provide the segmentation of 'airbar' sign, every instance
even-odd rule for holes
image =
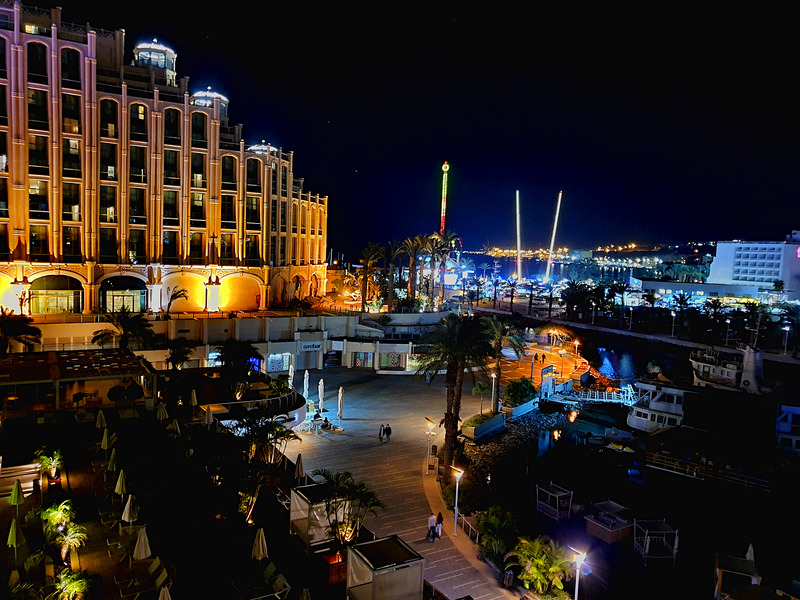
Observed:
[[[315,342],[300,342],[300,352],[311,351],[318,351],[322,350],[323,342],[319,341]]]

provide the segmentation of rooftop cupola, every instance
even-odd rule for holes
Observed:
[[[150,42],[144,42],[137,45],[134,49],[134,66],[152,69],[163,69],[165,72],[167,84],[172,86],[176,86],[177,60],[177,53],[170,48],[160,43],[155,38]]]
[[[220,100],[221,113],[220,116],[223,121],[226,121],[228,117],[228,106],[229,100],[222,94],[212,91],[212,89],[209,85],[206,90],[197,92],[190,97],[189,102],[192,105],[204,107],[213,107],[215,98]]]

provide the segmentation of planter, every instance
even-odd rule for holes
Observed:
[[[538,405],[538,399],[533,399],[518,406],[513,407],[503,406],[501,410],[506,415],[508,419],[513,419],[528,413],[535,409]]]
[[[461,432],[464,436],[477,442],[491,435],[497,434],[504,430],[505,426],[506,414],[502,412],[493,417],[489,420],[476,427],[463,426]]]
[[[340,551],[322,555],[323,560],[327,569],[327,582],[329,586],[347,582],[347,551],[344,549]]]

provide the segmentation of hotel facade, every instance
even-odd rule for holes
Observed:
[[[327,197],[304,191],[303,180],[294,177],[294,154],[266,143],[245,144],[242,126],[229,123],[229,99],[208,89],[190,91],[188,78],[178,76],[176,52],[155,40],[135,46],[132,57],[125,55],[125,31],[107,31],[61,21],[61,9],[42,10],[0,1],[0,304],[32,314],[117,312],[123,305],[133,311],[163,312],[173,291],[186,288],[189,297],[175,301],[175,311],[255,311],[326,293]]]

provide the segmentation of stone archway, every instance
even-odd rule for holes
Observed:
[[[100,283],[99,290],[99,307],[101,312],[118,312],[123,306],[131,312],[145,312],[147,308],[147,287],[145,281],[141,278],[128,275],[113,275],[103,279]]]
[[[35,279],[31,282],[29,308],[31,314],[70,313],[81,313],[83,308],[83,286],[77,278],[64,274],[57,275],[46,275]]]

